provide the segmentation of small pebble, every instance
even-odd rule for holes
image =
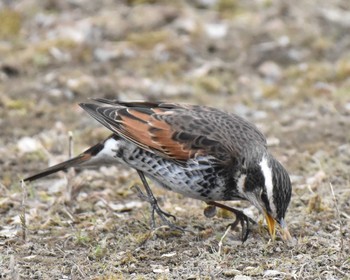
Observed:
[[[36,139],[28,137],[23,137],[18,141],[17,146],[20,151],[24,153],[27,153],[34,152],[40,149],[40,144]]]
[[[279,81],[282,77],[282,71],[279,65],[272,61],[267,61],[260,65],[260,66],[258,69],[259,73],[261,74],[267,79],[272,82],[274,82]]]
[[[264,277],[271,277],[281,275],[281,272],[276,270],[265,270],[264,273]]]
[[[280,144],[280,140],[277,138],[273,137],[269,137],[268,139],[267,137],[267,146],[271,147],[272,146],[278,146]]]
[[[248,276],[242,275],[237,275],[232,279],[237,280],[251,280],[252,278]]]
[[[241,271],[240,271],[236,269],[231,269],[223,271],[223,275],[227,277],[230,277],[237,276],[241,275]]]
[[[350,102],[349,102],[347,103],[346,103],[344,107],[345,107],[346,110],[350,112]]]
[[[220,39],[225,38],[228,32],[228,28],[227,24],[219,23],[211,23],[205,25],[205,31],[208,37],[209,37],[212,39]]]

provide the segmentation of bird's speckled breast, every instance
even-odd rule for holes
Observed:
[[[161,186],[169,190],[197,199],[206,201],[211,200],[223,200],[234,199],[235,187],[233,182],[229,183],[230,180],[226,178],[227,174],[223,168],[213,165],[210,157],[203,156],[197,158],[191,159],[184,163],[179,163],[173,160],[164,158],[153,153],[138,147],[131,143],[121,139],[121,143],[114,148],[115,157],[128,166],[144,172],[146,176],[157,182]]]

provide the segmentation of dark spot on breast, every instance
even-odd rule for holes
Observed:
[[[115,155],[114,157],[117,158],[124,158],[124,149],[122,148],[117,149],[119,150],[112,150],[117,153]]]

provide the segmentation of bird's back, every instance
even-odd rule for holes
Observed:
[[[80,104],[86,111],[108,128],[125,138],[144,148],[161,153],[175,160],[187,160],[197,155],[210,155],[221,161],[229,162],[232,158],[238,158],[257,151],[266,149],[266,140],[263,134],[257,129],[255,125],[234,114],[229,114],[211,107],[194,105],[184,105],[169,103],[133,102],[129,103],[99,99],[98,101],[108,104],[107,106],[94,104]]]

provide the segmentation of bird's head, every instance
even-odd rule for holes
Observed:
[[[245,196],[254,206],[258,208],[261,213],[263,213],[266,219],[271,238],[274,239],[276,230],[276,222],[282,231],[282,236],[284,240],[291,240],[292,238],[288,230],[287,224],[284,219],[290,201],[292,188],[290,179],[288,173],[281,164],[270,155],[265,154],[258,164],[253,164],[253,166],[248,167],[244,182],[243,189]]]

